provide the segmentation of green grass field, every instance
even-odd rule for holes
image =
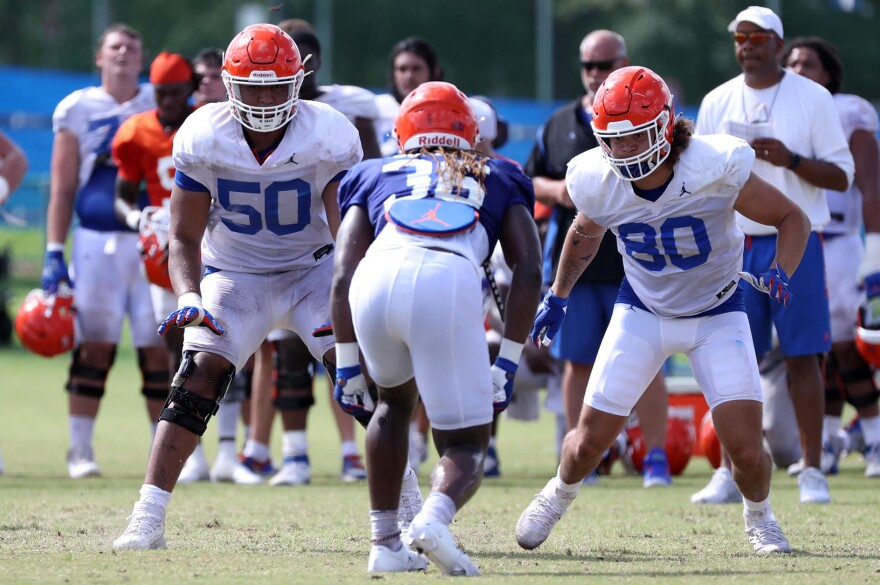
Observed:
[[[338,442],[322,386],[309,425],[314,480],[310,487],[278,488],[205,483],[177,487],[168,512],[167,550],[120,554],[111,551],[111,541],[122,532],[142,481],[149,444],[149,423],[138,390],[140,383],[130,347],[121,348],[96,427],[95,452],[104,477],[76,482],[66,478],[67,421],[64,391],[67,356],[44,360],[16,347],[0,349],[0,443],[7,473],[0,477],[0,583],[144,583],[366,583],[371,582],[416,583],[443,578],[433,566],[424,574],[370,576],[365,572],[370,536],[366,485],[340,482]],[[585,487],[550,539],[537,552],[519,550],[512,533],[520,512],[555,471],[554,429],[549,415],[534,424],[503,420],[499,445],[503,477],[487,481],[454,521],[453,532],[481,569],[484,583],[797,583],[862,583],[880,580],[880,482],[862,478],[862,464],[854,456],[844,460],[842,472],[829,480],[834,503],[823,507],[799,505],[796,481],[779,472],[774,473],[772,498],[776,515],[795,549],[793,555],[755,558],[743,532],[740,505],[694,507],[688,497],[707,482],[711,469],[704,459],[696,457],[671,489],[643,490],[640,478],[625,476],[619,468],[596,487]],[[16,296],[34,284],[35,274],[16,275]],[[212,423],[204,439],[210,461],[216,449],[216,430]],[[421,469],[423,493],[427,491],[427,465]],[[281,456],[277,431],[273,455]],[[39,267],[40,250],[29,255]]]

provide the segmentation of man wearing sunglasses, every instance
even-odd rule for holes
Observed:
[[[729,25],[736,59],[743,73],[710,92],[702,101],[696,126],[696,134],[729,133],[748,141],[757,155],[753,171],[799,204],[812,221],[812,232],[799,269],[789,282],[793,301],[786,307],[770,305],[765,294],[742,285],[757,356],[761,357],[771,348],[771,330],[775,327],[785,359],[799,431],[804,467],[798,478],[801,503],[830,503],[828,484],[820,468],[824,399],[824,381],[818,357],[830,350],[830,322],[822,243],[819,232],[831,217],[823,189],[845,191],[853,180],[854,163],[830,93],[818,84],[783,69],[780,61],[785,45],[781,19],[768,8],[752,6],[742,11]],[[738,216],[738,225],[747,236],[743,270],[763,272],[775,266],[776,230]],[[720,503],[741,501],[729,469],[723,466],[716,471],[707,487],[692,496],[693,503]]]
[[[586,35],[579,47],[581,78],[585,92],[577,99],[559,108],[540,130],[526,166],[526,173],[532,177],[537,201],[554,208],[545,242],[544,263],[544,281],[548,287],[553,281],[565,238],[577,213],[564,182],[568,162],[577,155],[598,146],[590,125],[593,99],[602,82],[615,70],[629,65],[625,41],[618,33],[608,30],[597,30]],[[549,350],[564,365],[561,380],[565,418],[563,433],[576,427],[583,403],[586,386],[623,277],[623,265],[613,235],[606,234],[595,259],[577,282],[569,298],[567,313],[574,317],[565,322]],[[671,479],[665,449],[667,399],[662,374],[658,374],[652,382],[636,407],[646,447],[644,474],[646,487],[670,485]]]

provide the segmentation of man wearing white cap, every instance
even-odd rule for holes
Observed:
[[[727,28],[733,35],[735,55],[743,73],[710,92],[701,103],[696,128],[696,134],[728,133],[746,139],[756,152],[755,173],[772,184],[801,206],[812,222],[812,232],[798,272],[789,280],[793,298],[789,307],[771,306],[764,293],[745,287],[745,302],[757,354],[762,357],[770,348],[772,326],[776,328],[788,371],[805,463],[799,481],[801,503],[830,503],[827,481],[820,469],[824,392],[823,378],[817,356],[830,350],[830,322],[820,230],[829,220],[829,211],[823,189],[846,190],[853,179],[854,164],[839,118],[828,113],[836,111],[830,93],[818,84],[784,70],[779,63],[784,47],[782,22],[769,8],[752,6],[739,13]],[[761,272],[775,266],[776,231],[738,216],[738,225],[747,236],[743,271]],[[693,503],[721,503],[739,501],[740,497],[727,466],[718,469],[707,487],[692,496]]]

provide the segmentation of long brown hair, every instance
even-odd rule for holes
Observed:
[[[423,147],[417,151],[410,151],[406,154],[419,155],[427,155],[435,161],[438,174],[437,182],[441,181],[452,190],[460,193],[464,178],[470,176],[476,180],[483,189],[488,171],[488,166],[485,164],[489,157],[475,150],[447,150],[441,147]]]
[[[694,123],[691,119],[687,118],[682,115],[678,115],[674,121],[673,138],[670,155],[667,160],[673,165],[677,162],[685,149],[689,146],[690,140],[694,132]]]

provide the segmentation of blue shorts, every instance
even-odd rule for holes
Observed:
[[[558,359],[584,364],[594,364],[599,347],[611,318],[620,285],[608,283],[596,283],[594,284],[577,284],[571,291],[565,320],[551,347],[551,354]]]
[[[744,293],[745,304],[757,356],[761,357],[772,348],[772,326],[775,326],[783,354],[788,357],[793,357],[817,354],[829,351],[831,345],[829,302],[826,284],[823,246],[820,234],[813,232],[809,237],[803,257],[795,273],[790,280],[790,287],[793,297],[789,307],[784,307],[766,294],[758,291],[742,280],[739,285]],[[747,237],[744,255],[744,270],[756,274],[765,273],[775,259],[777,235]]]

